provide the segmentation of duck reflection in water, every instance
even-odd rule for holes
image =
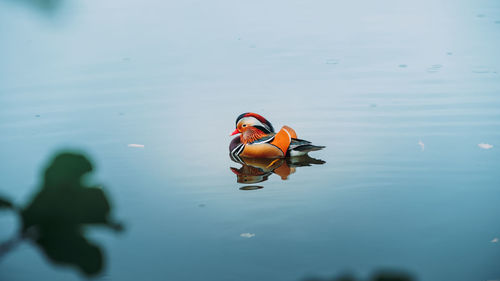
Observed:
[[[55,263],[74,266],[82,273],[87,276],[94,276],[102,271],[104,262],[101,247],[86,238],[86,226],[99,225],[118,231],[122,231],[122,226],[111,218],[111,206],[107,196],[103,189],[97,186],[88,186],[84,184],[83,178],[93,170],[92,164],[84,155],[70,152],[64,152],[55,156],[45,171],[41,187],[34,195],[26,207],[17,207],[8,200],[0,198],[0,207],[14,211],[21,219],[21,228],[18,235],[5,243],[0,243],[0,257],[14,248],[14,246],[23,240],[29,240],[41,250],[49,260]]]
[[[279,176],[283,180],[287,180],[289,176],[295,172],[297,167],[316,165],[320,165],[326,162],[322,160],[313,158],[308,155],[304,155],[299,157],[292,157],[271,159],[265,158],[257,158],[235,157],[231,154],[230,155],[231,160],[242,165],[240,168],[230,167],[231,171],[236,174],[238,183],[247,184],[253,184],[267,181],[270,175],[275,174]],[[251,190],[263,188],[262,186],[245,186],[240,188],[242,190]]]

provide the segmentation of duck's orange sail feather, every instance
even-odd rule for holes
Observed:
[[[292,138],[297,138],[295,131],[291,128],[287,126],[283,126],[279,132],[275,135],[274,140],[270,143],[277,147],[282,151],[285,156],[286,154],[288,149]]]

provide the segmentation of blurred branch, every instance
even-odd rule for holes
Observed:
[[[3,209],[11,209],[13,208],[13,204],[8,200],[0,196],[0,210]]]
[[[4,242],[0,243],[0,259],[9,252],[17,246],[23,239],[24,238],[20,235],[18,235]]]
[[[410,274],[404,272],[391,270],[383,270],[385,271],[380,271],[372,275],[373,276],[365,281],[416,281]],[[342,275],[338,277],[328,278],[327,279],[314,277],[312,278],[307,278],[302,281],[358,281],[351,275]]]

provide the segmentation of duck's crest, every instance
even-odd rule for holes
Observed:
[[[267,133],[273,133],[274,131],[274,129],[271,123],[266,119],[262,116],[256,113],[247,112],[238,116],[235,123],[237,125],[239,121],[243,118],[248,117],[253,117],[257,119],[259,121],[266,127],[265,129],[270,132]]]

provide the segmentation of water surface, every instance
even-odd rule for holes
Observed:
[[[60,149],[77,149],[88,154],[97,169],[87,181],[105,186],[114,207],[114,213],[127,227],[120,235],[102,228],[90,228],[87,233],[104,248],[107,266],[97,280],[299,280],[308,276],[335,276],[347,270],[362,278],[381,268],[398,269],[412,274],[420,280],[499,280],[500,243],[490,242],[499,236],[500,160],[500,4],[496,1],[418,1],[413,3],[397,1],[312,2],[296,1],[211,2],[185,1],[181,2],[147,1],[65,1],[58,10],[51,14],[11,1],[0,1],[0,193],[21,206],[30,200],[48,160]],[[276,128],[289,124],[301,137],[328,148],[310,155],[327,163],[299,168],[285,180],[273,173],[255,189],[245,191],[230,167],[240,168],[227,155],[236,116],[247,111],[258,112],[270,120]],[[41,280],[79,280],[83,277],[73,268],[52,265],[33,245],[23,243],[0,259],[0,279],[12,281]],[[0,215],[0,241],[11,237],[18,227],[15,215],[3,211]],[[480,148],[481,143],[493,145],[491,149]]]

